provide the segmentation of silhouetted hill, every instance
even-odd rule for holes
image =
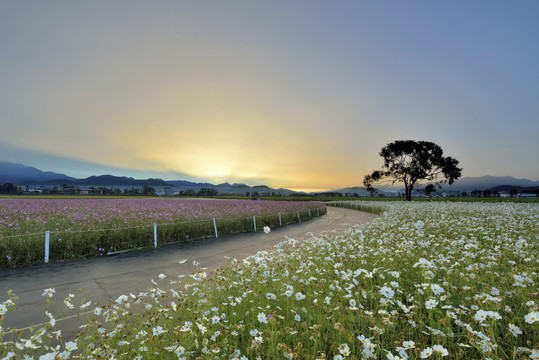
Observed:
[[[83,186],[116,186],[120,187],[131,186],[135,187],[146,186],[170,186],[168,183],[161,179],[135,179],[131,177],[121,177],[110,175],[102,175],[100,176],[91,176],[87,178],[83,179],[77,179],[69,181],[63,183],[68,185]]]
[[[486,190],[494,187],[503,185],[527,187],[534,186],[539,186],[539,181],[534,182],[530,180],[526,179],[519,179],[509,176],[498,177],[494,176],[486,175],[487,176],[475,177],[464,177],[458,180],[452,185],[444,185],[444,189],[450,190],[461,191],[470,191],[476,189]]]
[[[202,188],[215,188],[215,185],[208,183],[197,183],[184,180],[175,180],[173,181],[167,181],[168,185],[173,187],[180,188],[186,190],[194,190]]]
[[[26,166],[19,164],[7,162],[0,162],[0,183],[4,183],[8,182],[19,185],[28,184],[33,184],[56,180],[61,181],[72,180],[76,180],[75,178],[52,172],[45,172],[32,167]]]

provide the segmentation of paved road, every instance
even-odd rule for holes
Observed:
[[[168,279],[175,279],[180,274],[190,274],[196,269],[192,261],[197,261],[200,267],[206,267],[213,270],[224,266],[227,261],[226,257],[242,259],[261,250],[269,250],[288,236],[300,241],[309,238],[311,233],[315,235],[334,230],[338,231],[374,219],[376,215],[359,211],[339,208],[328,207],[328,214],[311,220],[274,229],[268,235],[262,232],[242,234],[155,249],[123,254],[111,257],[85,260],[67,263],[54,263],[14,269],[0,270],[0,303],[8,298],[7,291],[12,289],[19,298],[15,311],[7,315],[2,327],[22,329],[47,321],[45,314],[46,306],[45,298],[42,294],[45,288],[55,288],[56,292],[48,311],[56,315],[64,308],[63,300],[71,293],[77,295],[78,300],[84,298],[103,305],[123,294],[138,293],[147,289],[151,284],[151,279],[158,280],[159,274],[165,274]],[[77,308],[57,317],[56,329],[61,329],[65,338],[70,339],[79,331],[76,319]],[[182,259],[188,259],[184,264],[178,264]]]

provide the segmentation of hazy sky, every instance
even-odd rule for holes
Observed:
[[[107,173],[134,177],[240,182],[290,188],[323,189],[360,185],[364,175],[383,164],[378,152],[386,143],[400,139],[428,140],[441,145],[446,155],[460,159],[464,176],[507,175],[539,181],[539,2],[535,0],[509,1],[231,1],[52,1],[0,1],[0,159],[79,177]]]

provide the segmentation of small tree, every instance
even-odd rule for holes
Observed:
[[[424,191],[426,196],[429,197],[431,196],[431,193],[435,192],[435,186],[433,184],[429,184],[425,187]]]
[[[462,169],[457,166],[459,161],[451,157],[444,157],[442,148],[434,143],[425,141],[399,140],[388,144],[382,148],[379,154],[384,158],[384,163],[381,170],[376,170],[365,176],[363,183],[369,190],[373,188],[373,184],[385,180],[391,181],[391,183],[400,182],[404,182],[406,199],[411,202],[412,192],[418,181],[422,180],[433,181],[438,186],[447,181],[450,185],[460,177]]]

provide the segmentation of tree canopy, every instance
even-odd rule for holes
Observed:
[[[424,141],[402,140],[398,140],[388,144],[382,148],[379,154],[384,158],[384,163],[381,170],[376,170],[364,177],[363,183],[368,190],[372,190],[374,184],[387,179],[393,183],[398,182],[404,183],[406,195],[406,199],[410,201],[412,197],[412,190],[421,180],[434,181],[437,186],[447,181],[450,185],[461,176],[462,169],[458,167],[459,161],[451,157],[444,157],[442,148],[438,145],[432,142]]]

